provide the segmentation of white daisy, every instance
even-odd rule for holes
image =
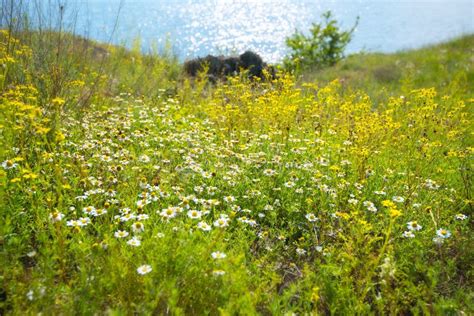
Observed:
[[[438,237],[443,238],[449,238],[451,236],[451,232],[450,231],[443,228],[441,228],[437,230],[437,233],[436,231]]]
[[[117,238],[124,238],[128,236],[130,234],[127,231],[119,230],[115,232],[114,235]]]
[[[296,253],[300,256],[304,255],[306,254],[306,250],[305,250],[301,248],[297,248],[296,251]]]
[[[177,216],[177,212],[176,212],[175,208],[169,207],[165,209],[163,209],[160,213],[160,214],[163,218],[168,219],[173,218]]]
[[[199,211],[195,210],[191,210],[187,212],[188,217],[192,219],[200,219],[202,215],[203,214]]]
[[[211,253],[212,258],[217,259],[221,259],[226,258],[226,254],[222,252],[218,251],[216,251]]]
[[[214,226],[219,227],[227,227],[229,225],[228,222],[229,221],[228,218],[222,217],[220,218],[215,221],[214,222]]]
[[[128,239],[127,244],[132,246],[137,247],[141,245],[141,242],[139,238],[135,236],[133,237],[129,240]]]
[[[318,220],[318,219],[313,213],[309,213],[305,215],[306,219],[310,222],[314,222]]]
[[[288,188],[291,188],[295,186],[296,185],[295,182],[291,181],[287,181],[289,182],[284,183],[284,186]]]
[[[1,163],[3,164],[1,164],[4,169],[7,170],[16,168],[18,165],[17,163],[13,163],[15,162],[11,160],[7,160],[3,162]]]
[[[149,265],[143,265],[137,268],[137,270],[138,274],[143,275],[144,275],[152,271],[152,267]]]
[[[132,224],[132,229],[134,233],[140,233],[144,231],[144,224],[141,222],[138,221]]]
[[[418,231],[422,229],[422,226],[420,225],[415,221],[411,221],[407,223],[407,228],[412,231]]]
[[[82,217],[78,219],[79,225],[80,226],[87,226],[90,222],[91,224],[91,222],[90,218],[86,217]]]
[[[406,199],[400,196],[393,196],[392,199],[392,201],[399,203],[403,203],[405,200]]]
[[[136,216],[137,220],[141,221],[149,219],[149,215],[145,214],[140,214]]]
[[[66,225],[70,227],[80,227],[81,225],[79,221],[77,220],[70,220],[66,222]]]
[[[463,220],[467,219],[467,216],[463,214],[459,213],[461,214],[457,214],[453,217],[457,220]]]
[[[223,270],[213,270],[212,274],[215,276],[223,276],[225,273],[225,271]]]
[[[49,217],[51,221],[55,222],[59,222],[60,221],[64,218],[64,214],[61,213],[56,211],[52,213],[50,213]]]
[[[197,226],[198,228],[204,231],[209,231],[211,230],[211,226],[205,222],[203,221],[202,221],[197,224]]]

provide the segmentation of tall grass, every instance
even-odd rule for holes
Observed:
[[[1,25],[8,30],[9,36],[13,36],[34,51],[28,62],[23,64],[30,76],[29,80],[39,88],[40,102],[45,104],[56,97],[64,97],[68,106],[74,107],[87,105],[91,103],[94,95],[116,94],[119,89],[126,89],[131,93],[152,95],[158,95],[159,91],[172,89],[179,72],[177,59],[167,52],[160,54],[152,51],[145,55],[141,53],[139,43],[130,50],[110,44],[114,34],[112,29],[109,43],[99,43],[75,34],[78,9],[66,1],[37,1],[29,2],[9,0],[3,0],[2,8]],[[16,48],[15,41],[7,41],[7,53],[14,54]],[[17,73],[13,72],[5,76],[5,82],[21,79],[25,83],[27,78],[8,78]],[[120,9],[117,13],[116,24],[118,21]]]

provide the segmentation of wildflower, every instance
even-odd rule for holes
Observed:
[[[137,270],[138,274],[143,275],[147,274],[152,271],[152,267],[149,265],[143,265],[137,268]]]
[[[440,188],[440,185],[439,185],[434,181],[430,179],[426,179],[425,182],[424,186],[428,189],[432,190],[436,190]]]
[[[127,231],[119,230],[115,232],[114,235],[117,238],[124,238],[128,236],[130,234]]]
[[[236,200],[235,197],[231,196],[226,196],[223,198],[225,202],[230,203],[234,202]]]
[[[295,182],[291,181],[287,181],[289,182],[284,183],[284,186],[288,188],[291,188],[295,186],[296,185]]]
[[[296,251],[296,253],[300,256],[304,255],[306,254],[306,250],[299,248],[297,248]]]
[[[255,227],[257,224],[257,222],[256,221],[251,219],[247,219],[246,217],[243,217],[238,219],[240,220],[238,221],[242,221],[240,222],[245,223],[251,226],[251,227]]]
[[[268,204],[264,206],[263,210],[267,211],[271,211],[274,210],[274,207],[271,205]]]
[[[433,240],[434,243],[438,245],[440,245],[444,243],[444,238],[440,237],[434,237]]]
[[[131,209],[129,208],[124,208],[120,210],[120,213],[123,215],[129,214],[131,211]]]
[[[74,198],[79,201],[82,201],[86,200],[89,196],[84,194],[85,195],[78,196]]]
[[[211,226],[210,225],[203,221],[202,221],[198,223],[197,227],[202,230],[205,231],[209,231],[211,230]]]
[[[306,219],[310,222],[314,222],[318,220],[318,219],[313,213],[309,213],[305,215]]]
[[[449,238],[451,236],[451,232],[448,230],[441,228],[437,230],[437,233],[436,231],[438,237],[443,238]]]
[[[95,207],[91,206],[88,206],[83,208],[83,212],[87,214],[88,215],[94,215],[96,210]]]
[[[117,192],[111,189],[109,189],[105,194],[106,196],[111,197],[115,197]],[[112,181],[113,182],[117,183],[116,182],[116,180],[115,182],[113,178]]]
[[[219,227],[227,227],[229,225],[228,222],[228,218],[222,217],[220,218],[215,221],[214,222],[214,226]]]
[[[169,207],[165,209],[163,209],[160,213],[160,215],[164,218],[168,219],[176,217],[177,213],[175,209],[176,208]]]
[[[162,238],[166,235],[163,233],[157,233],[156,236],[158,238]]]
[[[353,164],[348,160],[344,159],[346,160],[342,160],[341,163],[342,164],[340,165],[345,166]]]
[[[457,220],[463,220],[467,219],[467,216],[463,214],[459,213],[461,214],[457,214],[453,217]]]
[[[395,208],[395,204],[392,201],[388,200],[384,200],[383,202],[382,200],[382,205],[388,208]]]
[[[349,203],[353,205],[359,204],[357,203],[360,202],[356,199],[352,198],[348,200],[348,204]]]
[[[194,189],[195,192],[198,193],[202,193],[204,190],[205,189],[201,186],[195,186]]]
[[[392,201],[393,201],[397,203],[402,203],[406,200],[402,197],[400,196],[394,196],[392,197]]]
[[[149,199],[140,199],[142,200],[137,200],[136,204],[137,208],[141,209],[145,207],[147,205],[151,203],[151,199],[147,200]]]
[[[378,211],[374,203],[370,201],[365,201],[364,200],[363,205],[366,206],[368,211],[375,213]]]
[[[215,276],[223,276],[225,273],[225,271],[223,270],[213,270],[212,274]]]
[[[201,171],[201,176],[204,178],[208,179],[212,177],[213,175],[212,173],[207,171],[203,171],[202,173]]]
[[[107,210],[105,209],[97,209],[93,215],[92,213],[92,215],[97,217],[101,215],[103,215],[107,213]]]
[[[414,238],[415,236],[413,232],[409,230],[410,231],[407,231],[403,232],[402,236],[406,238]]]
[[[221,259],[226,258],[226,254],[222,252],[218,251],[216,251],[211,253],[212,258],[217,259]]]
[[[66,225],[70,227],[80,227],[81,225],[79,221],[77,220],[70,220],[66,222]]]
[[[415,221],[411,221],[407,223],[407,228],[411,231],[418,231],[422,229],[422,226],[420,225]]]
[[[208,204],[212,206],[216,206],[220,204],[220,203],[219,201],[215,199],[210,199],[212,200],[208,200]]]
[[[5,161],[1,164],[4,169],[7,170],[16,168],[18,165],[17,163],[13,163],[15,162],[11,160],[7,160]]]
[[[80,219],[79,217],[78,223],[79,221],[79,226],[86,226],[91,222],[90,218],[86,217],[81,217]]]
[[[396,270],[395,265],[388,256],[384,260],[383,264],[380,265],[380,275],[382,278],[386,276],[392,277],[393,278],[395,274]]]
[[[61,221],[64,217],[64,214],[61,213],[57,211],[56,211],[52,213],[50,213],[49,217],[53,222],[57,222]]]
[[[57,97],[53,99],[52,98],[51,103],[54,105],[58,107],[61,107],[65,102],[65,100],[61,98]]]
[[[26,295],[28,300],[32,301],[34,298],[34,294],[33,290],[29,290],[31,291],[28,291]]]
[[[274,170],[270,169],[265,169],[263,172],[264,175],[267,176],[272,176],[276,174],[276,172]]]
[[[147,163],[150,162],[150,158],[146,155],[144,154],[139,157],[139,161],[143,163]]]
[[[120,221],[125,222],[129,220],[134,219],[136,216],[135,215],[131,213],[129,213],[125,214],[126,215],[120,217]]]
[[[402,215],[402,212],[399,210],[395,208],[391,208],[389,211],[391,217],[394,218],[398,217]]]
[[[132,246],[137,247],[141,245],[141,242],[139,238],[135,236],[133,237],[128,241],[127,240],[127,244]]]
[[[138,221],[133,224],[132,225],[132,229],[134,233],[140,233],[144,231],[144,226],[142,222]]]
[[[195,210],[191,210],[187,212],[188,217],[192,219],[200,219],[202,215],[203,214],[199,211]]]
[[[146,220],[149,218],[149,215],[145,214],[140,214],[136,216],[137,220],[141,221]]]

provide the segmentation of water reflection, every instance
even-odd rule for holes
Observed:
[[[325,1],[291,0],[254,1],[232,0],[142,0],[136,1],[104,0],[70,1],[69,5],[79,10],[77,28],[79,32],[100,40],[108,40],[114,29],[114,23],[118,12],[119,4],[123,2],[119,16],[118,25],[113,35],[115,42],[131,43],[133,38],[140,36],[144,50],[151,47],[152,43],[157,43],[161,47],[168,37],[176,53],[183,59],[189,57],[221,52],[225,53],[234,52],[239,53],[247,49],[252,49],[263,55],[265,60],[278,61],[285,55],[285,38],[293,33],[295,29],[307,30],[313,22],[318,20],[321,14],[330,9],[345,28],[351,27],[358,15],[361,19],[353,41],[347,49],[352,52],[363,50],[389,52],[441,41],[463,33],[474,32],[474,6],[471,0],[394,1],[358,0],[354,1],[342,0]]]

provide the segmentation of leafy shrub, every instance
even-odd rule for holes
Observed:
[[[353,27],[349,30],[343,31],[333,17],[330,10],[322,15],[323,19],[323,23],[313,23],[308,36],[297,30],[292,36],[286,39],[286,45],[290,48],[291,52],[283,61],[285,68],[298,72],[306,68],[315,67],[320,68],[333,65],[344,57],[344,51],[348,43],[351,41],[353,33],[358,24],[358,17]]]

